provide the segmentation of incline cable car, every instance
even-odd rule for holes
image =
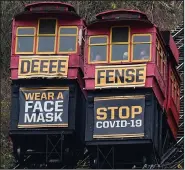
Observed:
[[[87,94],[86,126],[85,141],[92,161],[91,165],[96,168],[132,168],[134,164],[137,167],[141,167],[145,164],[158,164],[163,154],[175,141],[177,133],[177,127],[179,116],[179,92],[180,80],[175,67],[178,62],[178,50],[171,35],[160,32],[158,28],[150,22],[145,14],[139,11],[121,9],[103,12],[96,15],[96,19],[87,26],[84,57],[84,68],[85,90]]]
[[[23,12],[19,13],[14,17],[12,27],[11,69],[12,89],[12,106],[10,120],[10,135],[13,142],[14,152],[17,158],[21,163],[26,155],[34,155],[34,163],[41,164],[46,164],[54,162],[58,162],[71,167],[77,162],[75,157],[77,153],[83,154],[84,126],[85,115],[83,115],[85,107],[85,97],[82,90],[83,86],[83,41],[82,41],[85,23],[76,12],[73,6],[59,2],[40,2],[27,5]],[[81,158],[79,154],[77,159]]]

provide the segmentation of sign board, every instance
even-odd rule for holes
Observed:
[[[138,65],[125,65],[107,66],[96,66],[95,71],[95,88],[99,88],[124,87],[140,87],[145,86],[146,76],[146,64],[142,64]]]
[[[139,137],[143,137],[144,135],[144,122],[145,100],[145,96],[137,95],[139,96],[125,96],[103,97],[99,97],[94,99],[94,127],[93,138],[118,138]]]
[[[20,56],[19,58],[18,77],[19,78],[24,78],[41,77],[67,77],[68,69],[68,63],[69,57],[67,56]]]
[[[60,88],[58,87],[43,87],[41,88],[20,88],[19,95],[20,106],[19,119],[18,128],[31,128],[50,127],[68,127],[68,108],[69,92],[69,88],[67,87]]]

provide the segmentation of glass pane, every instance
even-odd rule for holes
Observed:
[[[60,28],[60,34],[77,34],[77,28]]]
[[[112,42],[128,42],[128,35],[129,31],[128,27],[115,27],[113,28],[112,29]]]
[[[101,46],[90,46],[90,61],[93,62],[102,61],[106,61],[107,51],[107,46],[103,45]]]
[[[150,42],[150,36],[149,35],[143,36],[141,36],[137,35],[139,36],[134,36],[133,41],[134,42]]]
[[[119,60],[128,60],[128,45],[112,45],[112,59],[110,59],[114,61]]]
[[[34,28],[18,28],[18,35],[34,35]]]
[[[17,52],[33,52],[34,37],[17,37],[18,41],[17,39]]]
[[[60,44],[59,51],[62,52],[75,51],[76,49],[76,36],[61,36],[60,39]]]
[[[39,34],[55,34],[56,20],[54,19],[41,19],[39,25]]]
[[[133,45],[133,60],[149,60],[150,58],[150,44],[137,44]]]
[[[38,44],[38,52],[54,52],[55,37],[39,37]]]
[[[90,37],[90,44],[96,44],[107,43],[107,37]]]

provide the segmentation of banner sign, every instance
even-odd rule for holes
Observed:
[[[95,88],[99,88],[124,87],[132,87],[145,86],[146,74],[146,64],[142,64],[138,65],[126,65],[108,66],[96,66],[95,71]]]
[[[118,138],[139,137],[144,137],[144,122],[145,100],[145,96],[137,95],[139,96],[126,96],[104,97],[99,97],[94,99],[94,129],[93,138]]]
[[[68,63],[69,57],[67,56],[20,56],[19,58],[18,77],[19,78],[24,78],[41,77],[67,77],[68,69]]]
[[[69,88],[67,87],[60,88],[58,87],[43,87],[41,88],[20,88],[19,95],[20,106],[19,119],[18,128],[30,128],[49,127],[68,127],[68,108],[69,92]]]

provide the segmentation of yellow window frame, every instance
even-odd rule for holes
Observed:
[[[171,88],[172,98],[174,98],[174,86],[175,78],[172,71],[171,72]]]
[[[161,60],[161,66],[160,71],[161,69],[161,74],[163,77],[164,73],[164,53],[163,50],[160,56]]]
[[[127,62],[129,62],[130,58],[130,26],[125,26],[127,25],[123,26],[113,26],[111,27],[110,36],[110,57],[109,62],[112,63]],[[112,60],[112,45],[128,45],[128,60],[115,60],[117,61]],[[128,28],[128,42],[112,42],[112,29],[115,28],[116,28],[119,27],[126,28],[124,27]]]
[[[77,41],[78,37],[78,27],[76,26],[60,26],[58,32],[58,42],[57,53],[60,54],[67,54],[76,53],[77,51],[77,45],[78,39]],[[76,47],[75,51],[69,51],[71,52],[67,51],[61,52],[59,51],[60,43],[60,37],[62,36],[71,36],[76,37],[76,46],[74,47]],[[76,34],[60,34],[61,27],[62,28],[76,28],[76,32],[77,30]]]
[[[152,42],[152,35],[150,34],[133,34],[132,36],[132,40],[131,44],[132,42],[131,49],[131,55],[132,53],[131,58],[131,62],[146,62],[151,61],[152,51],[152,44],[151,46]],[[148,60],[133,60],[133,48],[135,44],[149,44],[150,46],[150,54],[148,55],[150,55]],[[150,36],[150,41],[148,42],[133,42],[135,36]]]
[[[57,33],[58,23],[58,19],[56,18],[39,18],[38,21],[37,36],[37,43],[36,50],[36,54],[55,54],[56,52],[56,45]],[[53,52],[39,52],[38,49],[39,37],[55,37],[54,50]],[[39,34],[40,20],[42,20],[43,19],[52,19],[56,20],[55,30],[55,34]]]
[[[35,49],[35,45],[36,33],[36,28],[34,27],[17,27],[16,31],[16,35],[15,50],[15,54],[34,54]],[[33,45],[33,51],[31,52],[19,52],[17,51],[18,37],[33,37],[34,38]],[[33,28],[34,30],[34,34],[33,35],[27,34],[22,35],[18,35],[18,30],[20,29],[24,29],[25,28]]]
[[[106,35],[99,35],[95,36],[89,36],[88,51],[88,64],[104,63],[108,63],[108,36]],[[106,56],[106,60],[104,61],[97,61],[91,62],[90,59],[90,50],[91,46],[106,46],[106,51],[107,55]],[[105,37],[107,41],[106,43],[92,44],[90,43],[91,39],[92,38],[96,38],[97,37]]]
[[[156,40],[156,47],[159,51],[159,41],[157,37]]]
[[[180,94],[180,88],[178,84],[177,87],[177,96],[176,103],[178,108],[179,106],[179,102],[180,98],[179,100]]]

